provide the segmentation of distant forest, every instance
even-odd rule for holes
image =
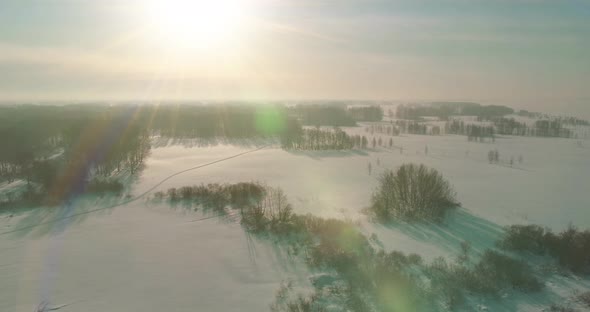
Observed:
[[[562,122],[558,120],[536,120],[533,124],[529,125],[523,122],[519,122],[512,118],[505,118],[502,117],[486,119],[493,124],[488,126],[468,124],[460,120],[455,120],[447,121],[445,125],[445,132],[451,134],[466,135],[470,137],[484,138],[485,137],[493,138],[495,134],[506,135],[524,136],[547,137],[575,138],[575,133],[570,129],[566,128]]]
[[[27,186],[26,194],[19,197],[30,200],[56,202],[65,200],[73,194],[91,192],[121,192],[124,187],[120,180],[140,172],[152,146],[153,138],[174,139],[230,140],[269,139],[280,140],[282,148],[301,150],[340,150],[373,148],[393,145],[391,137],[388,143],[380,138],[348,134],[339,127],[356,126],[358,122],[381,122],[384,111],[376,105],[352,106],[340,104],[318,105],[312,104],[291,106],[277,105],[120,105],[114,106],[85,104],[59,106],[25,105],[0,106],[0,182],[25,181]],[[470,140],[481,141],[494,138],[496,134],[509,135],[570,138],[576,136],[566,125],[586,125],[584,120],[563,117],[536,120],[530,125],[504,116],[515,111],[504,106],[483,106],[473,103],[451,103],[441,102],[428,106],[398,106],[398,117],[408,118],[389,122],[365,125],[365,132],[385,134],[393,136],[403,133],[430,135],[439,135],[445,133],[467,135]],[[420,117],[429,115],[440,116],[449,120],[443,125],[431,125],[421,122]],[[475,115],[479,121],[486,121],[488,125],[471,125],[450,115]],[[17,200],[19,196],[3,197],[0,193],[0,204]]]
[[[397,118],[414,120],[427,116],[437,117],[445,121],[450,116],[471,116],[490,117],[503,116],[514,113],[513,109],[509,107],[497,105],[490,105],[484,106],[476,103],[464,102],[436,102],[431,104],[419,105],[399,105],[396,110],[396,114]]]
[[[311,105],[299,105],[287,109],[290,115],[300,120],[303,125],[318,126],[357,126],[356,121],[381,121],[383,117],[383,110],[378,106],[368,106],[344,108],[342,105],[325,105],[313,104]]]
[[[318,126],[356,125],[356,120],[381,120],[383,113],[380,108],[368,106],[348,109],[343,106],[330,105],[326,106],[312,105],[289,107],[274,105],[159,105],[123,105],[115,106],[86,104],[82,105],[50,106],[32,105],[0,106],[0,182],[26,181],[27,187],[26,194],[0,197],[0,206],[14,203],[19,198],[37,201],[60,202],[75,194],[88,192],[121,191],[123,187],[119,181],[121,177],[133,175],[140,171],[151,148],[151,137],[190,139],[230,139],[277,138],[282,140],[283,148],[308,150],[349,149],[368,145],[368,141],[359,136],[351,137],[337,127],[332,130],[320,130]],[[316,129],[306,129],[301,125],[316,125]]]

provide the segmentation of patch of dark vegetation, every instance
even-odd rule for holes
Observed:
[[[282,242],[296,248],[312,269],[327,272],[331,277],[328,281],[319,285],[314,283],[315,291],[310,295],[292,295],[289,300],[282,290],[272,307],[271,311],[297,311],[290,308],[307,302],[312,307],[333,307],[339,311],[392,311],[423,310],[430,306],[444,305],[448,308],[455,308],[462,304],[466,293],[474,293],[484,295],[495,295],[506,289],[514,289],[526,292],[540,291],[544,285],[534,274],[533,270],[525,263],[493,250],[487,250],[477,262],[472,264],[468,261],[449,263],[443,258],[439,258],[426,265],[418,254],[406,255],[398,251],[387,252],[374,250],[365,236],[358,231],[355,225],[351,222],[307,216],[292,215],[288,231],[279,232],[287,239]]]
[[[430,279],[434,290],[443,294],[446,305],[452,308],[463,302],[464,292],[468,291],[472,293],[487,294],[497,294],[501,290],[511,288],[527,292],[532,292],[539,291],[543,288],[543,284],[534,274],[531,268],[525,263],[493,250],[490,249],[485,251],[477,263],[471,264],[465,262],[449,263],[443,258],[437,258],[426,269],[426,274]]]
[[[190,200],[200,204],[212,203],[221,206],[226,206],[230,205],[234,206],[247,205],[260,201],[264,194],[265,190],[264,186],[256,182],[243,182],[245,183],[227,184],[221,184],[213,183],[205,185],[186,186],[179,188],[170,188],[165,192],[161,191],[154,193],[154,198],[161,200],[166,198],[172,201]]]
[[[288,202],[286,195],[280,188],[272,188],[256,182],[244,182],[233,184],[212,184],[171,188],[166,191],[155,192],[152,199],[159,200],[168,200],[172,205],[181,204],[188,208],[195,209],[201,208],[205,211],[214,211],[228,214],[231,210],[237,211],[241,217],[241,225],[248,231],[252,233],[268,233],[275,234],[294,233],[296,224],[292,211],[292,207]]]
[[[576,312],[579,310],[574,309],[574,308],[567,305],[557,304],[553,304],[543,311],[552,312]]]
[[[293,131],[283,135],[281,142],[283,148],[287,149],[308,150],[348,150],[357,147],[361,147],[363,143],[360,136],[350,136],[340,129],[336,127],[331,130],[324,130],[318,127],[317,128],[307,129],[292,129]],[[365,138],[365,148],[367,143]]]
[[[579,294],[576,297],[577,301],[578,301],[583,304],[587,307],[590,308],[590,291],[586,291],[586,292]]]
[[[565,126],[568,124],[558,118],[553,117],[549,119],[536,120],[534,124],[530,125],[525,122],[518,121],[513,118],[499,117],[477,117],[478,122],[486,121],[490,122],[494,125],[482,126],[466,123],[462,120],[452,119],[446,122],[445,127],[446,133],[450,134],[467,135],[470,141],[482,141],[486,138],[494,139],[494,134],[523,136],[540,137],[551,137],[572,138],[576,137],[575,132]]]
[[[393,219],[412,220],[421,220],[438,221],[442,220],[447,211],[460,205],[456,199],[456,195],[451,185],[439,172],[434,169],[430,169],[423,165],[404,164],[396,172],[389,170],[383,173],[379,179],[380,183],[378,190],[373,194],[372,201],[369,211],[372,214],[379,220],[385,222]]]
[[[560,265],[577,273],[586,273],[590,272],[590,230],[581,231],[572,226],[565,230],[557,234],[553,233],[550,229],[535,225],[514,225],[507,228],[503,238],[498,242],[498,246],[507,250],[524,252],[528,252],[539,255],[543,255],[547,254],[555,258]]]
[[[412,120],[396,120],[395,123],[396,127],[400,132],[404,133],[422,135],[441,135],[441,130],[440,126],[432,125]]]

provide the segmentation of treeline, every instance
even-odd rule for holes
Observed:
[[[142,113],[147,121],[146,125],[152,135],[158,135],[173,138],[223,138],[236,139],[262,137],[279,135],[282,130],[287,119],[287,112],[280,106],[261,106],[215,105],[201,106],[187,105],[173,105],[171,106],[151,106],[145,107]]]
[[[537,112],[532,112],[525,110],[519,110],[516,114],[520,116],[531,118],[540,119],[551,119],[563,124],[567,125],[578,126],[590,126],[590,121],[570,116],[550,116],[550,115]]]
[[[466,124],[461,120],[454,119],[445,123],[445,132],[448,134],[465,135],[468,137],[468,141],[476,141],[483,142],[487,139],[495,140],[495,136],[496,132],[493,126],[480,125],[470,124]]]
[[[429,125],[425,123],[420,123],[416,121],[406,120],[397,120],[395,123],[400,132],[403,133],[423,135],[441,135],[441,127],[434,125]]]
[[[572,138],[576,135],[573,131],[564,127],[563,119],[548,119],[536,120],[532,126],[525,123],[517,121],[513,118],[490,118],[481,120],[490,120],[494,125],[498,134],[507,135],[542,137],[551,137]]]
[[[326,130],[316,127],[317,128],[291,129],[294,132],[290,132],[284,135],[281,141],[282,147],[286,149],[311,150],[340,150],[351,149],[362,145],[366,146],[368,142],[365,137],[364,143],[360,136],[351,137],[339,128],[335,127],[331,130]]]
[[[377,124],[373,124],[365,127],[365,132],[369,132],[372,134],[376,133],[380,134],[384,134],[392,136],[396,136],[400,134],[399,128],[393,125]]]
[[[367,107],[352,107],[348,108],[348,112],[352,118],[356,121],[382,121],[384,113],[380,106],[369,106]]]
[[[303,125],[314,126],[356,126],[356,121],[381,121],[383,117],[383,110],[378,106],[351,107],[347,109],[341,105],[331,105],[327,104],[323,105],[315,104],[302,104],[287,108],[286,109],[291,116],[299,120]]]
[[[531,126],[515,120],[511,118],[499,118],[497,119],[491,119],[493,125],[483,125],[467,124],[460,120],[456,120],[448,121],[445,125],[445,132],[449,134],[467,135],[470,141],[482,141],[486,138],[491,138],[493,141],[495,134],[506,135],[528,136],[541,137],[550,137],[573,138],[575,135],[571,129],[564,128],[562,124],[556,121],[546,120],[538,120]]]
[[[508,115],[514,113],[513,109],[505,106],[495,105],[481,105],[476,103],[462,102],[434,102],[436,103],[426,104],[400,105],[396,108],[396,114],[397,118],[415,120],[427,116],[439,117],[442,120],[446,120],[450,116],[471,116],[492,117]]]

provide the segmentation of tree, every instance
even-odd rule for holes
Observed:
[[[488,159],[490,164],[494,163],[495,155],[494,151],[492,150],[491,149],[488,153]]]
[[[457,202],[455,192],[450,184],[439,172],[434,169],[430,169],[423,165],[406,164],[399,167],[397,171],[388,170],[381,175],[379,179],[380,184],[377,190],[373,195],[370,209],[379,220],[386,221],[392,218],[397,218],[413,220],[418,219],[423,219],[436,221],[440,221],[448,210],[461,205]]]

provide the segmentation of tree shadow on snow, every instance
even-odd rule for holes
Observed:
[[[465,241],[469,241],[473,252],[482,253],[485,249],[494,247],[495,243],[499,238],[503,231],[502,227],[496,224],[472,214],[464,208],[458,208],[454,211],[450,212],[442,223],[426,222],[410,222],[394,221],[382,226],[396,230],[413,239],[438,246],[451,253],[456,254],[460,249],[460,244]]]
[[[464,208],[458,208],[454,211],[449,213],[442,223],[418,222],[403,222],[399,221],[391,222],[382,226],[391,230],[398,231],[414,240],[438,246],[452,255],[459,255],[461,250],[461,243],[465,241],[469,242],[471,246],[471,255],[478,258],[486,249],[495,248],[498,241],[503,233],[503,227],[474,215]],[[571,301],[574,290],[590,289],[590,281],[587,276],[583,277],[566,276],[553,272],[546,272],[542,267],[542,263],[536,263],[530,255],[510,254],[515,258],[523,260],[532,265],[538,276],[545,284],[543,291],[532,293],[527,293],[512,289],[506,289],[497,296],[487,295],[468,296],[468,304],[464,305],[465,311],[470,311],[476,306],[479,310],[492,311],[518,311],[529,307],[536,311],[542,311],[547,309],[552,303],[561,304]]]

